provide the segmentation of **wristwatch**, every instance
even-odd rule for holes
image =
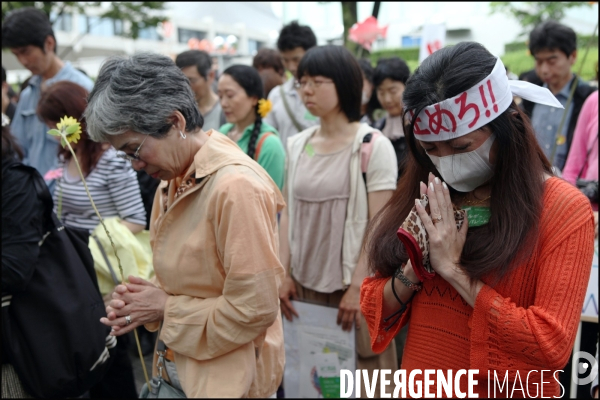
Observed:
[[[395,276],[397,278],[407,287],[412,290],[416,292],[422,289],[422,283],[418,283],[416,284],[410,281],[403,273],[403,268],[402,266],[397,269]]]

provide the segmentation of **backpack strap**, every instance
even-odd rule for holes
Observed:
[[[265,141],[269,136],[273,135],[273,133],[269,132],[265,132],[267,133],[264,133],[258,142],[255,153],[254,158],[254,160],[258,162],[259,156],[263,145]]]
[[[374,141],[382,134],[377,131],[373,131],[365,135],[362,142],[361,147],[361,170],[366,187],[367,181],[367,173],[368,165],[373,148]]]
[[[280,95],[281,97],[286,111],[293,124],[299,133],[305,129],[296,119],[293,114],[287,101],[285,93],[282,85],[279,86],[280,91]]]

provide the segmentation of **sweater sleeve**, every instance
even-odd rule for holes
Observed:
[[[572,349],[589,278],[594,248],[594,229],[591,208],[582,201],[574,202],[566,200],[561,203],[563,216],[555,214],[544,231],[555,229],[543,241],[537,255],[535,278],[528,282],[514,282],[523,285],[535,285],[533,303],[527,307],[518,306],[509,298],[504,297],[487,284],[483,287],[477,297],[472,315],[469,321],[471,328],[471,368],[483,371],[501,368],[513,370],[524,370],[539,369],[541,364],[552,370],[562,369],[566,364]],[[569,212],[569,207],[575,211]]]
[[[166,304],[161,338],[173,351],[198,360],[209,360],[225,354],[253,341],[273,324],[279,314],[279,299],[278,292],[284,272],[278,257],[278,244],[276,234],[277,203],[273,193],[257,182],[240,174],[236,174],[223,179],[209,201],[210,219],[213,224],[218,252],[225,273],[222,294],[217,297],[199,298],[183,295],[169,296]]]
[[[386,284],[391,278],[381,278],[377,273],[375,277],[366,277],[361,286],[360,302],[361,306],[361,310],[367,323],[371,339],[371,347],[374,353],[380,353],[384,351],[400,330],[408,321],[410,317],[411,307],[411,302],[408,303],[407,308],[399,320],[387,331],[384,329],[397,318],[392,316],[392,319],[386,323],[383,321],[386,316],[382,316],[384,288]]]

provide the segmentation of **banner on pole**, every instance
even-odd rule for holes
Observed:
[[[445,46],[446,29],[444,24],[430,24],[428,25],[424,25],[423,28],[421,42],[420,46],[419,63],[420,63],[426,58],[434,52],[440,49]]]

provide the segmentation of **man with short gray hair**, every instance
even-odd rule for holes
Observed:
[[[213,129],[217,130],[226,123],[225,117],[219,102],[219,98],[213,90],[212,85],[215,79],[215,72],[212,68],[212,61],[208,53],[198,50],[189,50],[178,55],[175,62],[190,82],[200,112],[204,118],[204,130],[208,130]]]

